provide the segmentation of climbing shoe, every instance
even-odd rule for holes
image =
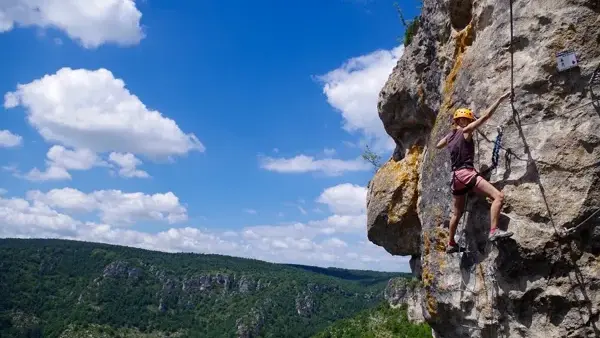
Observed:
[[[508,231],[504,231],[500,229],[497,228],[492,231],[490,231],[489,238],[490,241],[494,241],[498,239],[503,238],[509,237],[513,235],[513,233]]]

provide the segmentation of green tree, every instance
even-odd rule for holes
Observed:
[[[395,1],[394,6],[395,6],[401,22],[404,27],[405,31],[404,36],[403,43],[405,47],[411,44],[415,35],[417,34],[419,28],[420,22],[420,16],[418,16],[412,20],[406,21],[399,5]],[[421,0],[419,9],[422,8],[422,2]]]
[[[362,158],[366,161],[370,163],[378,170],[381,166],[381,156],[372,151],[368,145],[367,144],[366,148],[362,154]]]
[[[391,273],[268,263],[256,260],[217,255],[180,253],[174,254],[97,243],[44,239],[0,239],[0,287],[7,297],[0,297],[0,337],[42,336],[52,338],[65,338],[82,336],[151,338],[169,335],[175,337],[214,337],[235,336],[238,318],[250,323],[257,322],[249,313],[259,313],[260,335],[264,337],[309,337],[339,320],[353,316],[360,311],[374,307],[383,299],[383,290],[391,278],[409,276],[402,273]],[[296,306],[297,295],[309,295],[313,309],[306,315],[299,315]],[[246,290],[241,287],[242,278],[253,285]],[[28,328],[28,333],[19,329]]]

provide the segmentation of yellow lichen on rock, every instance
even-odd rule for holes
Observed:
[[[400,255],[414,255],[420,253],[420,240],[421,226],[417,211],[417,203],[419,196],[419,174],[422,161],[423,147],[419,145],[414,145],[409,148],[405,157],[399,161],[389,160],[378,170],[368,186],[367,201],[367,234],[370,241],[385,248],[390,253]]]
[[[429,239],[429,235],[428,231],[423,231],[423,251],[422,274],[422,282],[425,287],[432,285],[434,277],[429,266],[429,260],[431,247]]]
[[[418,102],[420,105],[424,104],[425,100],[425,93],[423,83],[420,83],[417,88]]]
[[[431,247],[429,239],[429,232],[424,230],[423,235],[423,245],[424,249],[423,256],[422,275],[421,275],[423,286],[425,290],[426,296],[425,294],[426,301],[427,311],[431,316],[435,315],[436,311],[436,303],[435,299],[431,294],[430,288],[434,283],[434,276],[432,271],[431,271],[429,258],[430,258]]]
[[[427,309],[428,313],[432,316],[435,316],[437,313],[437,302],[434,296],[428,291],[426,293],[427,305]]]
[[[458,33],[455,38],[454,63],[452,68],[445,81],[443,91],[444,100],[442,106],[442,111],[447,111],[451,108],[452,104],[451,100],[455,82],[462,65],[463,57],[467,47],[471,45],[473,41],[473,28],[470,23],[466,28]]]
[[[382,169],[382,175],[389,175],[393,185],[397,188],[392,197],[392,201],[389,205],[388,212],[388,224],[401,222],[403,218],[406,214],[415,210],[418,197],[418,188],[419,172],[422,156],[422,146],[413,145],[408,152],[407,156],[402,160],[397,162],[393,161],[389,161]]]

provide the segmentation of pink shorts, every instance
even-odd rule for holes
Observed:
[[[477,173],[473,168],[463,168],[454,172],[453,187],[454,190],[459,190],[465,188],[466,186]],[[477,176],[475,186],[477,186],[483,179],[479,176]]]

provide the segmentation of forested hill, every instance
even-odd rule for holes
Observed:
[[[398,307],[392,307],[386,302],[382,302],[378,306],[361,311],[354,317],[338,321],[331,326],[312,337],[315,338],[353,338],[357,337],[364,338],[394,337],[403,338],[432,338],[432,331],[429,325],[425,323],[411,323],[407,316],[405,305]]]
[[[105,336],[149,337],[162,336],[199,337],[308,337],[324,329],[337,320],[350,317],[361,311],[381,303],[387,280],[403,274],[320,268],[296,265],[274,264],[255,260],[216,255],[167,253],[104,244],[59,240],[29,239],[0,239],[0,337],[56,337]]]

